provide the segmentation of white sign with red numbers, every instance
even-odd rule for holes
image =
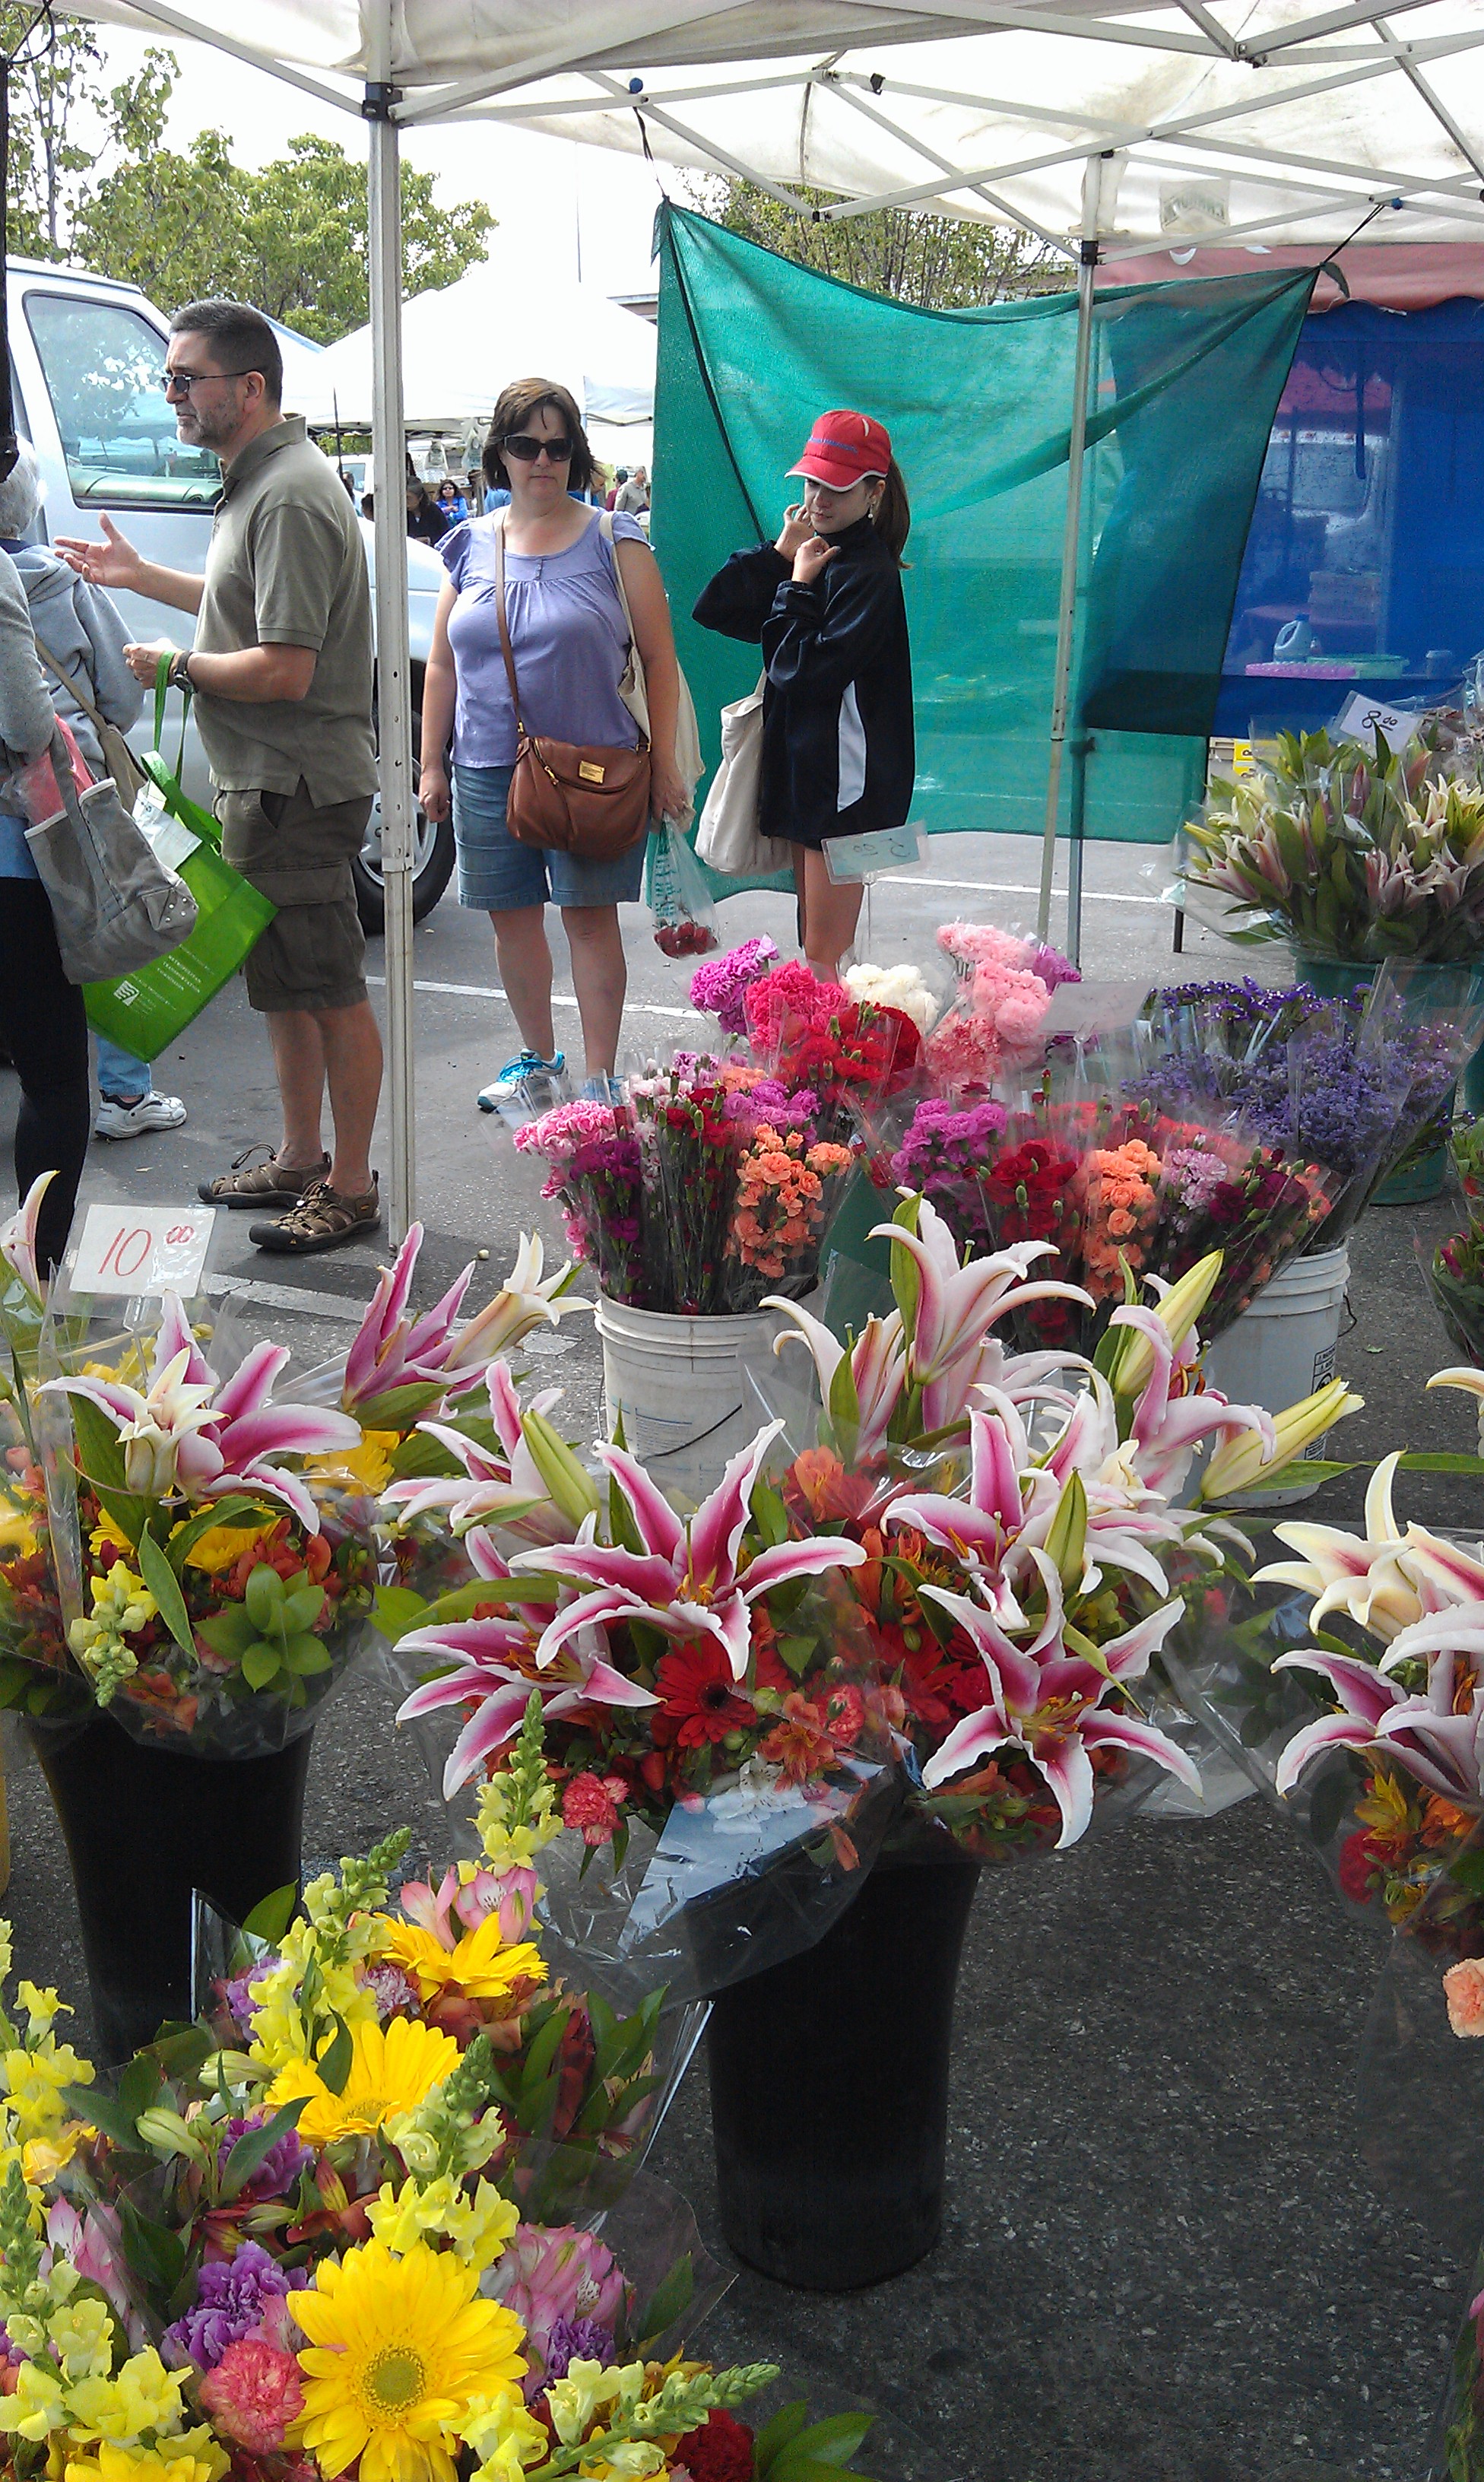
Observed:
[[[212,1207],[144,1207],[117,1203],[89,1205],[68,1279],[73,1294],[156,1296],[170,1290],[186,1298],[198,1291],[217,1213]]]

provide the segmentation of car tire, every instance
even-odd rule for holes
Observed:
[[[452,877],[456,855],[451,819],[433,824],[418,805],[414,825],[413,920],[420,923],[438,903]],[[366,934],[379,937],[384,929],[383,890],[379,865],[379,796],[375,804],[364,848],[351,861],[359,917]],[[421,712],[413,708],[411,744],[415,758],[421,741]]]

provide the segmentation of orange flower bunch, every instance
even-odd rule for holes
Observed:
[[[816,1238],[822,1223],[825,1180],[848,1169],[849,1149],[826,1142],[811,1143],[801,1130],[778,1131],[760,1123],[749,1147],[740,1159],[737,1202],[729,1249],[743,1264],[775,1281],[784,1277],[792,1261]]]
[[[1159,1158],[1144,1141],[1131,1137],[1115,1148],[1090,1149],[1077,1181],[1078,1201],[1085,1216],[1081,1281],[1094,1295],[1122,1287],[1121,1257],[1135,1273],[1143,1263],[1142,1240],[1156,1215],[1158,1202],[1154,1180],[1160,1171]]]

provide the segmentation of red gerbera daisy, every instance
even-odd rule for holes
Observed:
[[[657,1668],[656,1690],[663,1703],[653,1716],[652,1730],[656,1745],[698,1748],[722,1740],[728,1733],[752,1727],[757,1721],[754,1706],[738,1691],[725,1651],[714,1643],[688,1644],[663,1655]]]

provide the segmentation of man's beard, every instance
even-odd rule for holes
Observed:
[[[193,409],[195,428],[191,434],[181,431],[177,416],[177,431],[182,446],[198,447],[220,455],[224,442],[230,439],[236,430],[236,418]]]

